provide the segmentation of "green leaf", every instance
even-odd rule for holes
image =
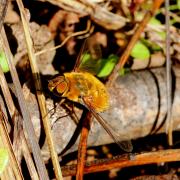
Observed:
[[[4,73],[5,73],[9,71],[9,68],[6,57],[4,53],[5,52],[0,52],[0,65]]]
[[[101,65],[101,61],[102,59],[97,60],[93,59],[89,53],[84,53],[83,56],[81,63],[79,67],[79,70],[88,72],[93,74],[96,75],[99,71]]]
[[[82,63],[85,63],[91,59],[91,57],[90,53],[84,53],[82,56]]]
[[[128,73],[130,72],[130,68],[121,68],[119,71],[119,75],[122,76],[123,76]]]
[[[161,25],[162,24],[159,20],[154,17],[153,16],[149,22],[149,24],[154,25]]]
[[[157,32],[163,41],[164,40],[166,39],[166,33],[162,31],[163,32]]]
[[[106,59],[102,59],[101,66],[99,73],[96,75],[100,78],[105,77],[109,75],[110,75],[110,74],[112,71],[118,60],[118,56],[112,54]]]
[[[140,41],[139,42],[138,41],[132,50],[130,55],[134,58],[136,58],[142,60],[146,59],[150,57],[150,52],[148,48]]]
[[[3,172],[8,163],[9,158],[8,153],[8,151],[4,148],[0,148],[0,174]]]
[[[162,25],[161,21],[160,21],[154,17],[152,17],[149,23],[150,24],[154,26],[158,25]],[[166,33],[163,31],[159,32],[156,33],[163,39],[161,40],[165,40],[166,36]]]
[[[180,0],[177,0],[177,6],[180,11]]]
[[[162,50],[162,49],[159,45],[154,42],[149,41],[148,39],[141,38],[141,42],[147,46],[150,50],[154,51],[158,51]]]
[[[154,51],[159,51],[163,49],[157,44],[156,43],[152,43],[151,45],[151,49]]]

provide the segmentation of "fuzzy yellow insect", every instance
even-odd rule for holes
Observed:
[[[105,110],[109,107],[109,98],[108,93],[104,84],[91,74],[86,72],[72,72],[68,73],[64,73],[64,76],[59,76],[49,81],[48,87],[50,91],[54,91],[55,90],[61,97],[65,97],[72,101],[80,103],[89,107],[93,109],[97,112],[101,112]]]

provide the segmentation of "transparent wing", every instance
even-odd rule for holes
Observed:
[[[101,125],[111,137],[118,146],[123,150],[127,152],[132,152],[133,148],[133,146],[131,142],[132,141],[119,141],[120,138],[108,123],[96,112],[83,100],[83,103],[86,108],[92,113],[95,118]]]
[[[82,57],[83,51],[84,53],[87,46],[87,39],[84,40],[86,41],[84,41],[79,53],[77,58],[76,61],[73,71],[78,71],[82,60]]]
[[[101,65],[100,59],[102,56],[101,48],[99,44],[94,44],[92,47],[91,43],[91,39],[89,38],[87,38],[84,42],[81,48],[75,64],[73,72],[74,71],[88,72],[95,75],[96,74],[97,74],[100,69]]]

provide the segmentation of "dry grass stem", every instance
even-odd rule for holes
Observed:
[[[21,169],[15,156],[14,153],[12,146],[7,130],[4,120],[5,116],[4,116],[0,106],[0,135],[3,142],[4,146],[8,151],[10,162],[10,164],[12,168],[17,180],[19,180],[23,179],[23,175],[22,174]]]
[[[42,159],[40,150],[32,123],[30,117],[23,94],[21,86],[17,73],[14,63],[14,60],[12,54],[10,50],[9,44],[6,36],[4,28],[2,28],[0,36],[0,39],[1,47],[3,47],[4,52],[5,52],[9,67],[11,75],[14,85],[16,91],[17,97],[24,121],[24,126],[29,138],[29,140],[33,154],[40,177],[43,177],[40,179],[48,179],[47,173],[44,163]]]
[[[50,151],[53,165],[55,173],[56,178],[58,179],[62,179],[62,175],[58,158],[53,140],[53,138],[51,132],[50,122],[49,121],[48,116],[46,116],[47,113],[45,101],[45,98],[41,90],[42,88],[39,71],[37,66],[35,53],[34,50],[32,39],[30,35],[30,31],[29,24],[27,20],[26,15],[23,4],[21,0],[17,0],[17,2],[20,12],[22,22],[24,31],[25,37],[28,53],[29,58],[32,72],[33,74],[33,79],[35,84],[38,101],[41,113],[41,116],[45,118],[41,119],[43,120],[43,123]],[[47,180],[48,178],[47,171],[45,177],[42,176],[42,178],[46,178]]]
[[[6,80],[0,66],[0,83],[1,87],[6,103],[12,120],[14,125],[17,123],[15,119],[17,119],[17,121],[23,121],[22,118],[17,118],[19,119],[15,118],[20,116],[16,109],[14,105],[13,100],[10,93]],[[21,128],[20,137],[21,140],[19,140],[19,137],[17,140],[15,139],[14,143],[18,140],[22,144],[23,150],[19,148],[22,145],[17,145],[17,148],[19,152],[24,151],[22,152],[23,154],[28,167],[30,174],[33,180],[34,179],[39,179],[35,167],[34,163],[30,154],[30,153],[24,133],[22,129]],[[16,156],[19,163],[21,160],[21,158],[19,158]]]
[[[165,0],[165,9],[166,33],[166,76],[167,80],[166,80],[167,98],[167,114],[166,127],[166,131],[168,138],[168,143],[171,147],[173,144],[173,133],[172,135],[173,130],[173,126],[172,111],[172,81],[171,68],[172,70],[171,63],[170,46],[170,25],[169,8],[169,0]]]
[[[24,135],[23,131],[21,131],[20,138],[21,136],[22,145],[22,149],[25,160],[31,177],[31,179],[35,180],[39,180],[39,178],[35,167],[34,164],[32,157],[27,145],[27,142]]]

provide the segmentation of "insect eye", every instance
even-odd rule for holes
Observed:
[[[67,82],[65,81],[62,82],[58,84],[56,89],[59,94],[62,94],[67,90],[68,86]]]

